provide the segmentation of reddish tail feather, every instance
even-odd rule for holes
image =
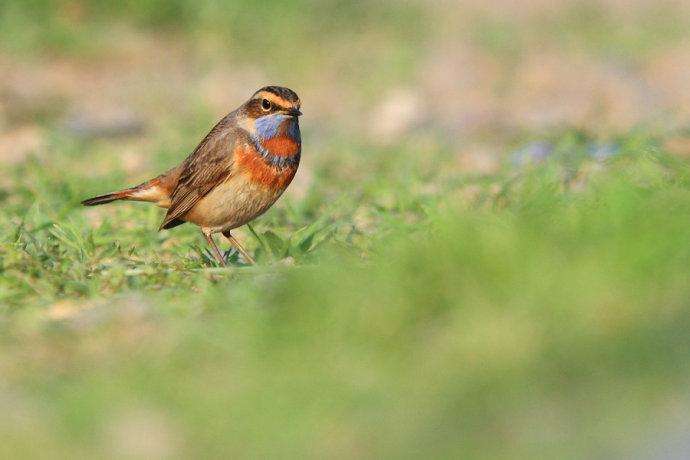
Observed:
[[[82,205],[87,206],[92,206],[104,204],[109,203],[113,201],[130,198],[129,197],[133,189],[127,189],[111,193],[90,198],[82,201]]]

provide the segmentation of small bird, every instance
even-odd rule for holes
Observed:
[[[220,120],[185,160],[181,164],[150,180],[133,187],[83,200],[82,205],[93,206],[120,200],[143,201],[153,203],[168,210],[159,230],[172,228],[187,222],[198,225],[221,266],[226,262],[213,238],[213,234],[221,232],[249,263],[255,263],[249,254],[231,234],[231,230],[250,222],[270,208],[290,184],[298,168],[301,154],[301,138],[298,119],[301,105],[297,94],[288,88],[276,86],[267,86],[255,92],[249,100]]]

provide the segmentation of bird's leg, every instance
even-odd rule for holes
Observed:
[[[251,264],[256,264],[255,260],[248,253],[234,236],[228,231],[221,232],[229,241],[242,255],[245,260]]]
[[[222,266],[227,266],[227,264],[212,236],[210,229],[206,229],[202,228],[202,233],[206,239],[208,243],[212,248],[216,259]]]

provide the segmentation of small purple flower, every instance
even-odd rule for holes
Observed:
[[[543,161],[553,153],[554,149],[553,145],[551,143],[543,141],[535,141],[537,142],[532,142],[521,148],[511,153],[511,160],[514,165],[520,166]]]
[[[590,157],[598,161],[603,161],[616,155],[620,153],[620,148],[618,145],[611,143],[591,143],[588,147],[587,152]]]

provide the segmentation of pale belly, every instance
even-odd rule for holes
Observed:
[[[184,220],[203,227],[209,228],[214,232],[226,231],[244,225],[264,213],[282,194],[285,189],[273,190],[255,182],[249,180],[247,176],[242,175],[234,177],[219,185],[203,198],[184,216]]]

